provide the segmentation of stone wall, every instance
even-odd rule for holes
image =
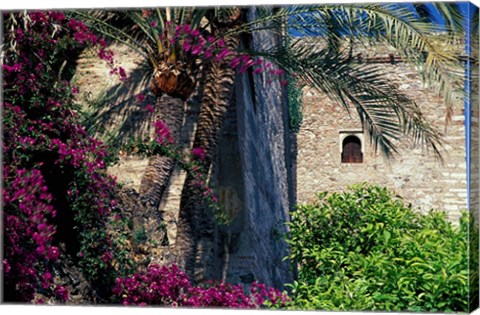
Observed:
[[[341,105],[333,101],[326,95],[311,89],[304,90],[304,121],[298,136],[298,202],[309,202],[315,199],[315,193],[323,191],[340,191],[355,183],[364,182],[386,186],[404,198],[405,202],[426,211],[432,208],[446,211],[450,220],[456,220],[459,216],[459,210],[467,210],[466,156],[464,114],[463,98],[458,93],[453,95],[453,104],[452,123],[445,125],[445,106],[441,97],[434,90],[425,88],[416,70],[403,62],[395,63],[383,62],[380,66],[384,68],[389,81],[417,103],[426,117],[442,135],[445,141],[444,164],[439,163],[431,152],[420,146],[413,146],[411,140],[405,138],[395,144],[401,149],[396,161],[392,163],[386,160],[380,153],[375,151],[354,109],[352,109],[351,117]],[[364,159],[363,163],[353,164],[341,163],[341,138],[343,132],[357,132],[364,138],[362,142]]]

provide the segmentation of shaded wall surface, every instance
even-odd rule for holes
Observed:
[[[387,78],[405,94],[419,105],[425,117],[440,133],[445,142],[444,165],[438,162],[432,152],[421,146],[414,146],[409,138],[400,139],[396,144],[400,153],[394,163],[388,162],[380,153],[375,151],[354,109],[350,115],[341,105],[331,100],[328,96],[309,89],[304,91],[304,121],[298,136],[298,202],[309,202],[315,199],[316,193],[323,191],[342,191],[352,184],[363,182],[385,186],[404,198],[406,203],[427,212],[432,208],[445,211],[450,219],[456,221],[460,215],[460,210],[467,210],[467,183],[464,100],[460,93],[453,93],[453,104],[452,123],[445,125],[445,106],[441,97],[433,90],[425,87],[415,69],[402,62],[391,64],[386,57],[386,62],[379,65],[385,69]],[[342,139],[349,133],[356,134],[362,141],[363,163],[341,163]]]
[[[231,246],[230,258],[231,262],[227,270],[227,278],[247,282],[253,279],[279,287],[283,284],[292,281],[288,262],[282,260],[288,253],[286,244],[282,239],[285,229],[284,222],[288,220],[288,211],[292,206],[292,174],[295,168],[288,162],[291,150],[290,135],[288,128],[288,108],[283,96],[283,89],[278,80],[274,80],[267,74],[263,74],[252,76],[247,73],[239,76],[235,89],[236,114],[235,118],[237,137],[231,134],[232,140],[225,136],[220,149],[225,153],[218,156],[224,160],[217,165],[224,168],[223,183],[229,183],[232,195],[239,193],[234,199],[240,201],[238,218],[227,232],[229,236],[223,239],[237,239],[235,246]],[[275,38],[266,32],[256,32],[249,43],[256,49],[270,45],[279,45]],[[238,167],[232,172],[227,170],[233,167],[230,163],[232,158],[237,159]],[[232,147],[236,137],[239,145],[234,151],[229,151]],[[256,13],[253,7],[249,12],[250,16]]]

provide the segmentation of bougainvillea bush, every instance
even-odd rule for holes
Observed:
[[[119,303],[126,305],[146,305],[200,307],[220,307],[243,308],[258,308],[267,303],[272,306],[280,307],[288,301],[288,297],[277,290],[255,282],[250,285],[249,292],[245,293],[242,286],[223,283],[214,284],[213,282],[204,286],[193,286],[185,274],[176,265],[166,266],[150,265],[148,270],[123,278],[118,278],[113,291]]]
[[[113,259],[115,245],[106,235],[105,229],[108,216],[115,205],[112,194],[115,181],[105,174],[107,152],[102,143],[88,135],[80,124],[78,110],[71,99],[78,89],[62,79],[68,55],[81,47],[96,45],[115,71],[120,72],[110,60],[104,43],[86,29],[82,22],[67,18],[60,12],[31,12],[27,13],[4,14],[6,50],[2,63],[4,83],[3,124],[3,173],[4,257],[3,261],[6,301],[32,301],[36,292],[65,301],[69,298],[67,289],[54,281],[54,267],[60,255],[68,254],[75,258],[89,280],[99,284],[114,280],[109,262]],[[58,247],[62,243],[63,251]]]
[[[376,186],[358,185],[343,193],[321,193],[315,203],[299,206],[292,216],[290,236],[291,253],[290,258],[299,262],[299,277],[292,287],[292,307],[298,309],[410,311],[455,312],[467,312],[469,288],[468,281],[468,216],[464,214],[457,227],[449,222],[443,213],[433,211],[427,214],[420,214],[410,207],[405,206],[402,201],[386,189]]]

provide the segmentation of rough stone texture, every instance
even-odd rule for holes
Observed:
[[[466,157],[464,115],[464,107],[463,98],[454,94],[452,123],[445,127],[445,108],[442,98],[433,90],[425,88],[417,72],[405,63],[384,63],[385,70],[390,81],[419,105],[424,115],[441,133],[446,143],[444,148],[445,165],[437,163],[433,154],[420,146],[415,146],[407,139],[403,139],[397,144],[400,149],[400,155],[395,163],[389,163],[380,153],[376,153],[368,138],[368,133],[363,131],[360,121],[353,109],[351,118],[342,106],[332,101],[328,96],[309,89],[304,91],[304,121],[298,136],[298,202],[309,202],[314,200],[317,192],[326,191],[340,191],[355,183],[362,182],[384,185],[403,197],[407,203],[426,211],[432,208],[446,211],[449,218],[456,221],[460,215],[459,210],[467,210]],[[365,139],[362,143],[364,148],[364,162],[357,164],[341,163],[341,132],[350,131],[362,133]]]
[[[292,280],[288,262],[282,260],[287,254],[287,246],[280,236],[286,232],[283,222],[288,221],[288,212],[293,205],[290,201],[289,190],[291,186],[292,170],[285,157],[290,154],[288,122],[285,118],[288,112],[283,96],[282,88],[277,80],[270,83],[271,78],[267,75],[250,76],[245,74],[239,76],[235,89],[236,99],[235,116],[230,112],[223,133],[219,157],[218,169],[221,198],[230,200],[227,204],[227,210],[237,216],[232,225],[221,230],[223,243],[225,248],[225,259],[228,263],[224,268],[225,279],[234,282],[249,283],[254,280],[279,287]],[[252,45],[256,48],[260,45],[276,44],[275,39],[266,32],[254,33]],[[255,9],[251,8],[249,14],[255,14]],[[253,79],[253,84],[248,81]]]

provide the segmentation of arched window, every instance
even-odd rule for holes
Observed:
[[[363,163],[363,157],[361,140],[357,137],[352,135],[348,135],[343,141],[342,146],[341,163]]]

